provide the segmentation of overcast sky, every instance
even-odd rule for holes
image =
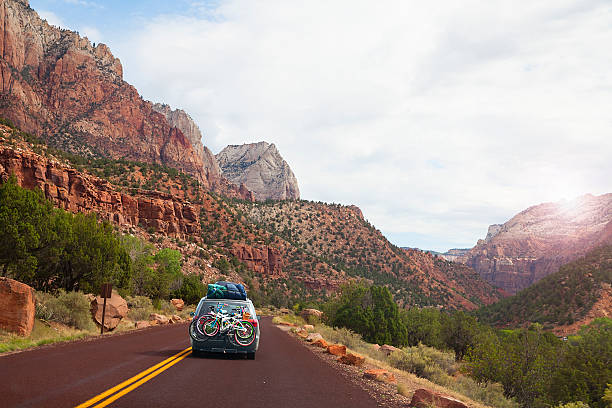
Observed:
[[[52,23],[81,32],[94,42],[105,42],[123,63],[124,77],[147,99],[184,109],[196,120],[204,135],[203,143],[216,153],[226,145],[264,140],[275,143],[296,174],[303,199],[358,205],[369,220],[397,245],[439,250],[473,246],[478,238],[485,237],[488,224],[502,223],[530,205],[588,194],[612,193],[612,2],[603,0],[497,1],[318,1],[258,0],[174,1],[30,0],[31,6]]]

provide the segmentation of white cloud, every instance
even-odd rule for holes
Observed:
[[[118,46],[127,78],[149,99],[163,101],[188,110],[204,131],[204,142],[215,151],[230,143],[266,140],[276,144],[297,175],[304,198],[358,204],[367,218],[398,244],[443,249],[450,246],[470,246],[485,233],[488,223],[502,222],[527,206],[590,192],[597,194],[611,191],[612,123],[608,109],[612,106],[612,51],[612,8],[606,1],[544,1],[525,3],[510,1],[439,2],[433,5],[414,1],[361,1],[307,2],[230,0],[213,9],[208,6],[191,16],[167,15],[150,18],[134,36]]]

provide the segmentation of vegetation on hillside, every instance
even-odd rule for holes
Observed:
[[[477,305],[482,305],[484,296],[496,297],[495,290],[467,267],[445,261],[417,251],[409,252],[392,244],[354,208],[345,206],[300,200],[249,203],[233,200],[234,205],[259,227],[286,240],[300,251],[318,259],[334,270],[342,271],[352,278],[369,280],[376,284],[389,287],[396,301],[403,305],[433,306],[438,305],[447,308],[458,308],[461,303],[456,300],[461,296]],[[289,268],[296,271],[307,271],[312,265],[305,264],[301,258],[289,256]],[[438,273],[425,273],[425,269],[432,269]]]
[[[43,196],[42,192],[23,189],[12,176],[7,182],[0,184],[0,237],[0,272],[2,276],[10,277],[30,285],[36,289],[49,292],[59,290],[72,291],[97,292],[102,283],[110,282],[124,294],[144,295],[157,299],[167,299],[176,294],[184,295],[190,299],[200,298],[204,293],[204,285],[181,273],[182,255],[178,251],[166,248],[156,252],[153,246],[142,242],[139,238],[120,235],[109,222],[99,222],[94,214],[75,214],[56,208]]]
[[[538,322],[546,327],[571,324],[585,317],[599,298],[600,292],[605,287],[609,288],[612,283],[612,245],[607,245],[592,250],[583,257],[578,259],[563,266],[557,272],[547,276],[535,284],[512,296],[478,310],[480,320],[497,325],[520,325],[530,322]]]
[[[326,313],[326,320],[330,325],[349,329],[361,335],[366,341],[392,344],[402,347],[416,347],[422,345],[452,351],[463,372],[481,384],[500,383],[503,387],[506,397],[516,399],[523,407],[547,407],[573,402],[583,402],[594,408],[606,408],[606,403],[603,398],[607,385],[612,378],[612,319],[596,319],[568,341],[563,341],[536,324],[526,329],[508,330],[498,330],[478,322],[475,318],[460,311],[446,312],[431,308],[421,309],[401,310],[391,301],[391,296],[386,288],[379,288],[358,283],[344,287],[340,296],[320,306]],[[418,363],[415,356],[406,359],[406,367],[415,374],[431,379],[434,375],[425,369],[426,363]]]

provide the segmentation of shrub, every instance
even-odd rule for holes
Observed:
[[[135,321],[144,320],[148,320],[150,314],[154,312],[153,304],[149,298],[144,296],[135,296],[133,297],[129,296],[125,298],[129,308],[128,318]]]
[[[36,317],[43,320],[58,322],[82,330],[94,330],[95,326],[92,319],[90,309],[90,304],[82,293],[78,292],[66,292],[60,290],[57,297],[47,293],[39,292],[36,293]]]

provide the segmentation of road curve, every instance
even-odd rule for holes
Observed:
[[[348,407],[355,408],[378,407],[377,403],[363,390],[338,374],[335,369],[307,350],[303,345],[274,326],[269,318],[262,318],[260,347],[255,360],[220,357],[195,357],[191,354],[112,403],[109,407],[179,407],[183,408],[209,406],[220,407]],[[0,407],[74,407],[189,347],[189,343],[186,324],[156,327],[118,336],[108,336],[101,339],[55,345],[0,357]]]

